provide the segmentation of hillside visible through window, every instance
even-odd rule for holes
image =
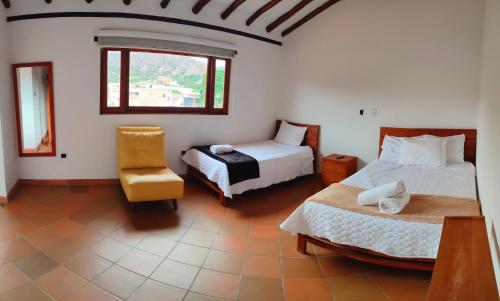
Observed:
[[[193,54],[140,50],[118,49],[103,49],[103,75],[102,88],[104,88],[102,96],[103,111],[107,113],[120,113],[133,112],[137,113],[160,112],[188,112],[220,114],[226,114],[228,101],[227,92],[229,85],[230,60],[228,59]]]
[[[108,81],[107,98],[107,103],[108,107],[120,107],[120,83],[121,61],[121,51],[109,51],[108,55],[107,76]]]

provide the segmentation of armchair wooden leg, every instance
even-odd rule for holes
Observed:
[[[298,235],[297,242],[297,251],[302,254],[307,254],[307,241],[305,235],[299,233]]]
[[[175,211],[176,210],[178,209],[177,200],[176,199],[172,199],[172,201],[171,199],[172,205]]]

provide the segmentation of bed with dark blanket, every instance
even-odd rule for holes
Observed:
[[[294,179],[314,172],[314,154],[311,146],[292,146],[278,143],[273,140],[266,140],[242,144],[233,145],[234,152],[219,156],[210,152],[208,146],[192,147],[182,155],[181,160],[187,164],[189,174],[219,194],[219,198],[224,205],[226,198],[231,198],[235,195],[241,194],[247,191],[266,187]]]
[[[227,167],[228,172],[229,176],[229,181],[230,185],[245,181],[251,179],[259,178],[260,176],[259,164],[256,159],[248,155],[238,151],[234,150],[232,152],[224,154],[215,154],[210,151],[210,146],[196,146],[192,148],[198,150],[214,159],[224,163]]]

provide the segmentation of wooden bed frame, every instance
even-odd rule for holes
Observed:
[[[409,258],[405,258],[393,257],[370,250],[362,248],[334,243],[326,239],[299,234],[298,233],[297,246],[298,253],[307,254],[307,243],[322,247],[344,256],[368,263],[395,268],[410,270],[432,271],[434,267],[435,259]],[[412,137],[427,134],[442,137],[463,134],[466,136],[464,151],[464,157],[466,161],[475,163],[476,159],[476,149],[477,133],[476,129],[447,129],[401,128],[381,127],[380,131],[379,146],[379,155],[385,135],[400,137]]]
[[[317,170],[318,159],[319,149],[319,139],[320,125],[315,125],[305,124],[286,121],[290,124],[307,128],[302,145],[306,145],[311,147],[313,152],[314,160],[314,172],[318,171]],[[223,206],[227,206],[228,198],[224,197],[224,192],[218,187],[217,183],[211,181],[200,171],[196,168],[192,166],[188,165],[188,175],[189,175],[195,178],[212,190],[218,194],[219,200]],[[277,133],[281,124],[281,120],[277,120],[275,129],[274,134]]]

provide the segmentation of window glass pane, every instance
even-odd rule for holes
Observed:
[[[107,61],[107,107],[120,107],[120,80],[121,58],[121,51],[109,51]]]
[[[225,80],[226,62],[225,60],[221,60],[217,59],[216,62],[215,86],[214,89],[214,108],[222,109],[224,105],[224,90]]]
[[[138,52],[130,52],[129,107],[183,107],[187,108],[192,107],[205,107],[206,97],[206,84],[208,59],[206,58],[171,54]]]

